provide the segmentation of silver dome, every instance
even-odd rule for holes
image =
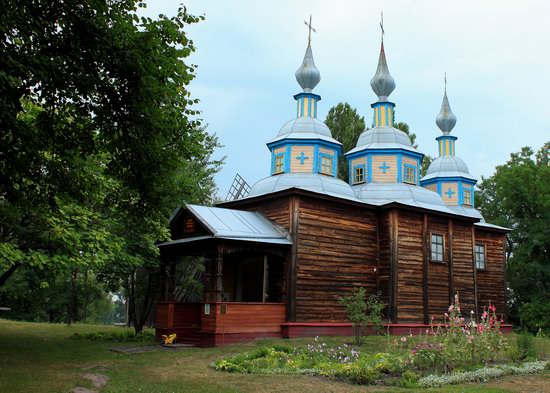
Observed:
[[[363,132],[358,139],[356,147],[345,154],[349,154],[366,149],[403,149],[415,152],[418,152],[412,145],[409,136],[404,132],[398,129],[391,127],[375,127],[377,128],[370,129]]]
[[[440,156],[432,162],[427,170],[426,175],[420,180],[423,182],[434,178],[445,177],[460,177],[472,180],[477,181],[469,172],[467,165],[459,158],[455,156]]]
[[[379,60],[376,72],[374,76],[370,82],[371,87],[378,97],[380,102],[387,101],[388,97],[396,87],[395,81],[390,74],[388,68],[386,60],[383,42],[382,41],[381,46]]]
[[[440,112],[436,118],[436,124],[445,135],[449,134],[456,124],[457,120],[456,116],[453,113],[450,107],[447,95],[445,91]]]
[[[314,173],[286,173],[284,174],[267,177],[259,181],[253,185],[247,197],[249,197],[272,193],[278,191],[286,189],[295,188],[311,191],[319,193],[357,201],[354,193],[349,184],[337,178]]]
[[[394,202],[400,203],[406,205],[418,207],[433,210],[450,214],[456,214],[447,207],[438,193],[419,186],[411,185],[403,183],[376,183],[372,182],[352,187],[357,197],[357,198],[367,203],[375,205],[382,205]]]
[[[269,142],[270,143],[285,139],[319,139],[340,145],[342,144],[334,139],[329,128],[324,122],[312,117],[298,117],[287,122],[282,126],[276,138]]]
[[[321,79],[319,70],[315,66],[311,47],[309,43],[304,56],[303,62],[299,69],[296,71],[295,76],[297,81],[302,88],[304,92],[311,92],[314,87],[319,83]]]

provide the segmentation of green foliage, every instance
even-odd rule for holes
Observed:
[[[535,360],[537,356],[537,352],[535,348],[535,342],[534,338],[531,334],[527,333],[519,333],[516,338],[516,344],[519,351],[519,359],[517,359],[521,361],[528,360]]]
[[[540,329],[550,331],[550,233],[547,226],[550,221],[550,141],[535,154],[531,148],[525,147],[518,153],[513,153],[507,163],[497,166],[494,174],[488,178],[482,178],[476,197],[477,204],[482,213],[489,222],[513,229],[508,236],[508,248],[507,279],[511,291],[508,297],[510,301],[509,312],[512,321],[535,333]]]
[[[364,117],[359,116],[356,109],[351,107],[348,103],[338,103],[337,105],[329,109],[325,122],[332,132],[332,137],[342,143],[342,148],[345,153],[355,147],[360,134],[365,130],[365,122]],[[346,182],[349,181],[348,167],[345,156],[340,155],[338,165],[338,178]]]
[[[343,297],[339,298],[339,302],[344,306],[348,318],[352,323],[354,329],[356,344],[360,346],[363,342],[367,327],[371,326],[377,333],[381,331],[383,326],[382,317],[382,312],[385,306],[380,302],[379,295],[369,295],[367,298],[366,291],[362,286],[358,288],[354,288],[351,295],[347,297]]]
[[[137,334],[130,331],[124,330],[122,331],[103,331],[83,333],[74,333],[69,339],[77,341],[89,341],[112,342],[152,342],[155,338],[154,332],[151,330],[145,330]]]
[[[211,154],[218,146],[216,137],[209,134],[201,123],[194,108],[198,100],[189,94],[188,85],[194,79],[196,67],[186,60],[196,48],[185,32],[187,27],[204,19],[188,14],[183,6],[174,17],[160,15],[156,18],[138,17],[138,11],[146,6],[142,1],[102,2],[52,0],[24,1],[8,0],[0,17],[0,29],[4,36],[0,51],[0,126],[2,130],[0,160],[0,288],[19,267],[50,270],[59,274],[90,268],[115,291],[124,286],[126,296],[132,297],[130,317],[139,331],[146,318],[139,310],[148,310],[155,295],[154,285],[159,256],[155,243],[168,237],[167,220],[173,210],[184,202],[209,203],[216,192],[213,177],[222,163],[211,159]]]

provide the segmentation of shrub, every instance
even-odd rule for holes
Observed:
[[[380,302],[379,294],[367,296],[364,288],[360,287],[361,288],[354,288],[351,296],[339,298],[340,303],[344,305],[348,318],[352,323],[354,331],[356,344],[361,346],[364,341],[363,337],[366,331],[367,326],[370,324],[376,333],[380,333],[383,327],[382,318],[382,311],[384,307],[384,304]]]
[[[373,384],[380,375],[378,371],[372,368],[366,367],[358,362],[354,364],[349,364],[345,365],[338,370],[335,375],[338,379],[345,380],[353,383],[365,385],[369,384]]]
[[[402,374],[400,379],[397,381],[397,385],[406,388],[416,388],[418,387],[419,375],[413,371],[409,370],[407,370]]]
[[[521,333],[517,335],[516,340],[516,344],[518,349],[519,355],[519,360],[532,360],[536,359],[537,353],[534,343],[534,337],[528,333],[524,332],[526,333]]]
[[[84,333],[75,333],[68,338],[72,340],[83,341],[97,341],[120,342],[144,342],[153,341],[155,337],[152,331],[143,331],[140,333],[136,334],[132,331],[126,330],[121,331],[104,331]]]

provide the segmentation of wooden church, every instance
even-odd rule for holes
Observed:
[[[177,333],[179,341],[209,346],[263,337],[293,337],[311,335],[350,335],[352,328],[338,299],[351,293],[354,288],[364,287],[369,294],[381,293],[388,331],[395,334],[415,332],[425,328],[433,315],[437,320],[446,311],[455,293],[460,293],[463,314],[479,313],[482,306],[493,303],[502,314],[506,311],[505,242],[507,229],[487,223],[474,206],[474,186],[477,182],[455,151],[457,137],[450,134],[456,122],[445,92],[436,123],[443,134],[437,138],[439,153],[422,179],[419,172],[423,154],[413,147],[407,134],[393,127],[394,103],[388,99],[396,85],[389,72],[382,41],[377,69],[370,83],[377,98],[373,105],[373,126],[361,134],[355,148],[343,153],[341,143],[334,139],[329,128],[317,118],[317,107],[321,97],[313,92],[320,79],[309,41],[302,64],[294,75],[303,92],[296,94],[296,117],[284,124],[275,137],[267,143],[271,156],[271,175],[255,183],[246,196],[212,207],[189,205],[177,209],[170,221],[172,240],[159,245],[163,262],[162,299],[156,306],[156,334]],[[201,257],[204,261],[203,298],[195,302],[176,302],[174,298],[176,264],[183,256]],[[348,183],[337,178],[338,156],[345,155],[349,169]]]

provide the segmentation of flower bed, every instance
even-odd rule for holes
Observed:
[[[474,321],[473,314],[467,322],[461,315],[460,304],[458,294],[445,316],[444,325],[433,325],[422,334],[417,336],[410,335],[397,338],[386,335],[386,348],[385,352],[371,353],[367,348],[340,343],[336,344],[329,344],[317,338],[312,342],[293,347],[285,345],[268,347],[236,355],[230,358],[217,361],[212,365],[218,370],[245,373],[284,374],[303,374],[323,376],[359,384],[389,384],[407,387],[437,387],[446,384],[481,381],[509,374],[527,374],[541,371],[550,364],[546,361],[520,363],[530,358],[517,356],[518,339],[511,346],[500,333],[500,325],[503,321],[497,317],[495,306],[490,305],[484,311],[478,324]],[[505,364],[513,362],[517,364]]]

